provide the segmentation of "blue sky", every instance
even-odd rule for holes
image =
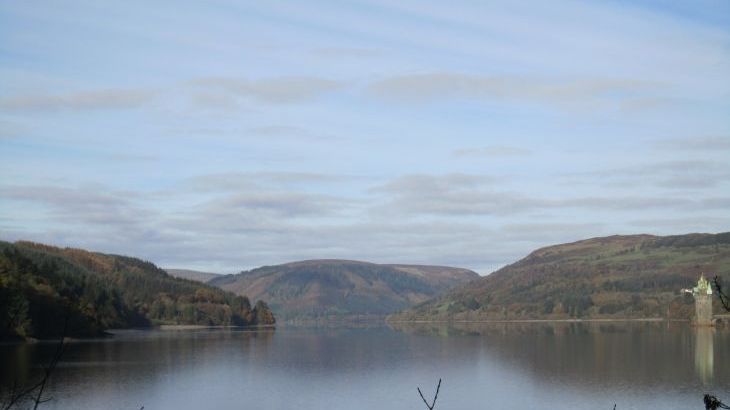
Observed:
[[[143,257],[162,266],[231,272],[260,265],[312,258],[346,258],[372,261],[456,265],[487,273],[541,246],[610,234],[713,232],[730,231],[730,5],[725,1],[552,1],[436,2],[383,0],[355,2],[96,2],[0,2],[0,239],[24,239]]]

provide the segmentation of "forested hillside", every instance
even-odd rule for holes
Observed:
[[[278,317],[287,319],[348,318],[359,316],[383,316],[428,299],[457,285],[466,283],[479,277],[475,272],[466,269],[438,266],[410,265],[391,265],[345,260],[309,260],[273,266],[266,266],[232,275],[219,276],[208,283],[233,292],[267,300]]]
[[[273,316],[264,302],[259,302],[253,308],[248,299],[201,283],[172,277],[152,263],[129,257],[96,253],[78,249],[60,248],[28,242],[9,243],[0,241],[0,338],[21,337],[49,337],[61,334],[67,326],[66,334],[76,336],[97,335],[110,328],[140,327],[161,324],[236,325],[273,324]]]
[[[179,269],[165,268],[164,270],[170,275],[174,277],[192,280],[205,283],[217,277],[222,276],[219,274],[186,269]]]
[[[695,285],[700,274],[704,273],[711,278],[716,275],[730,281],[730,233],[717,234],[695,234],[660,237],[648,235],[616,236],[591,239],[539,249],[523,259],[475,281],[392,317],[391,320],[445,320],[525,319],[608,318],[666,318],[689,319],[693,314],[693,298],[681,292],[681,288],[690,288]],[[716,313],[721,310],[718,302],[715,307]]]

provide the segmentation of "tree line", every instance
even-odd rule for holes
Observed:
[[[273,324],[274,318],[267,305],[260,301],[253,307],[248,298],[197,282],[172,277],[151,263],[132,258],[94,253],[76,249],[63,249],[26,242],[10,243],[0,241],[0,339],[33,337],[38,338],[58,337],[63,331],[63,323],[68,320],[67,336],[92,336],[102,334],[105,329],[139,327],[161,324],[182,324],[215,326]]]

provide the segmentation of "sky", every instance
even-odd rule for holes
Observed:
[[[341,258],[378,262],[453,265],[486,274],[543,246],[600,236],[644,233],[660,235],[730,231],[730,4],[727,0],[669,1],[306,1],[193,1],[55,2],[0,0],[0,240],[27,240],[139,257],[164,266],[226,273],[302,259]]]

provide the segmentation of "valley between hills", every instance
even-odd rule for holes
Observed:
[[[306,261],[259,268],[233,275],[215,276],[208,283],[238,294],[249,294],[267,301],[277,315],[286,320],[318,317],[333,318],[363,315],[389,315],[390,321],[434,321],[620,319],[665,319],[688,320],[693,317],[693,298],[680,290],[694,286],[700,274],[730,279],[730,233],[665,236],[641,235],[620,235],[596,238],[545,247],[534,251],[521,260],[481,277],[469,270],[449,267],[402,265],[381,265],[363,262],[330,260]],[[719,301],[715,301],[715,312],[721,312]]]
[[[635,235],[595,238],[538,249],[518,261],[483,277],[468,269],[441,266],[386,264],[330,259],[302,261],[263,267],[228,275],[180,269],[165,270],[141,259],[25,242],[0,242],[0,338],[40,338],[57,336],[63,332],[64,314],[68,319],[68,335],[89,336],[103,334],[106,329],[169,325],[246,326],[314,320],[358,320],[371,319],[397,321],[564,320],[569,319],[690,319],[693,314],[693,298],[679,290],[692,287],[701,273],[730,280],[730,233],[667,236]]]

